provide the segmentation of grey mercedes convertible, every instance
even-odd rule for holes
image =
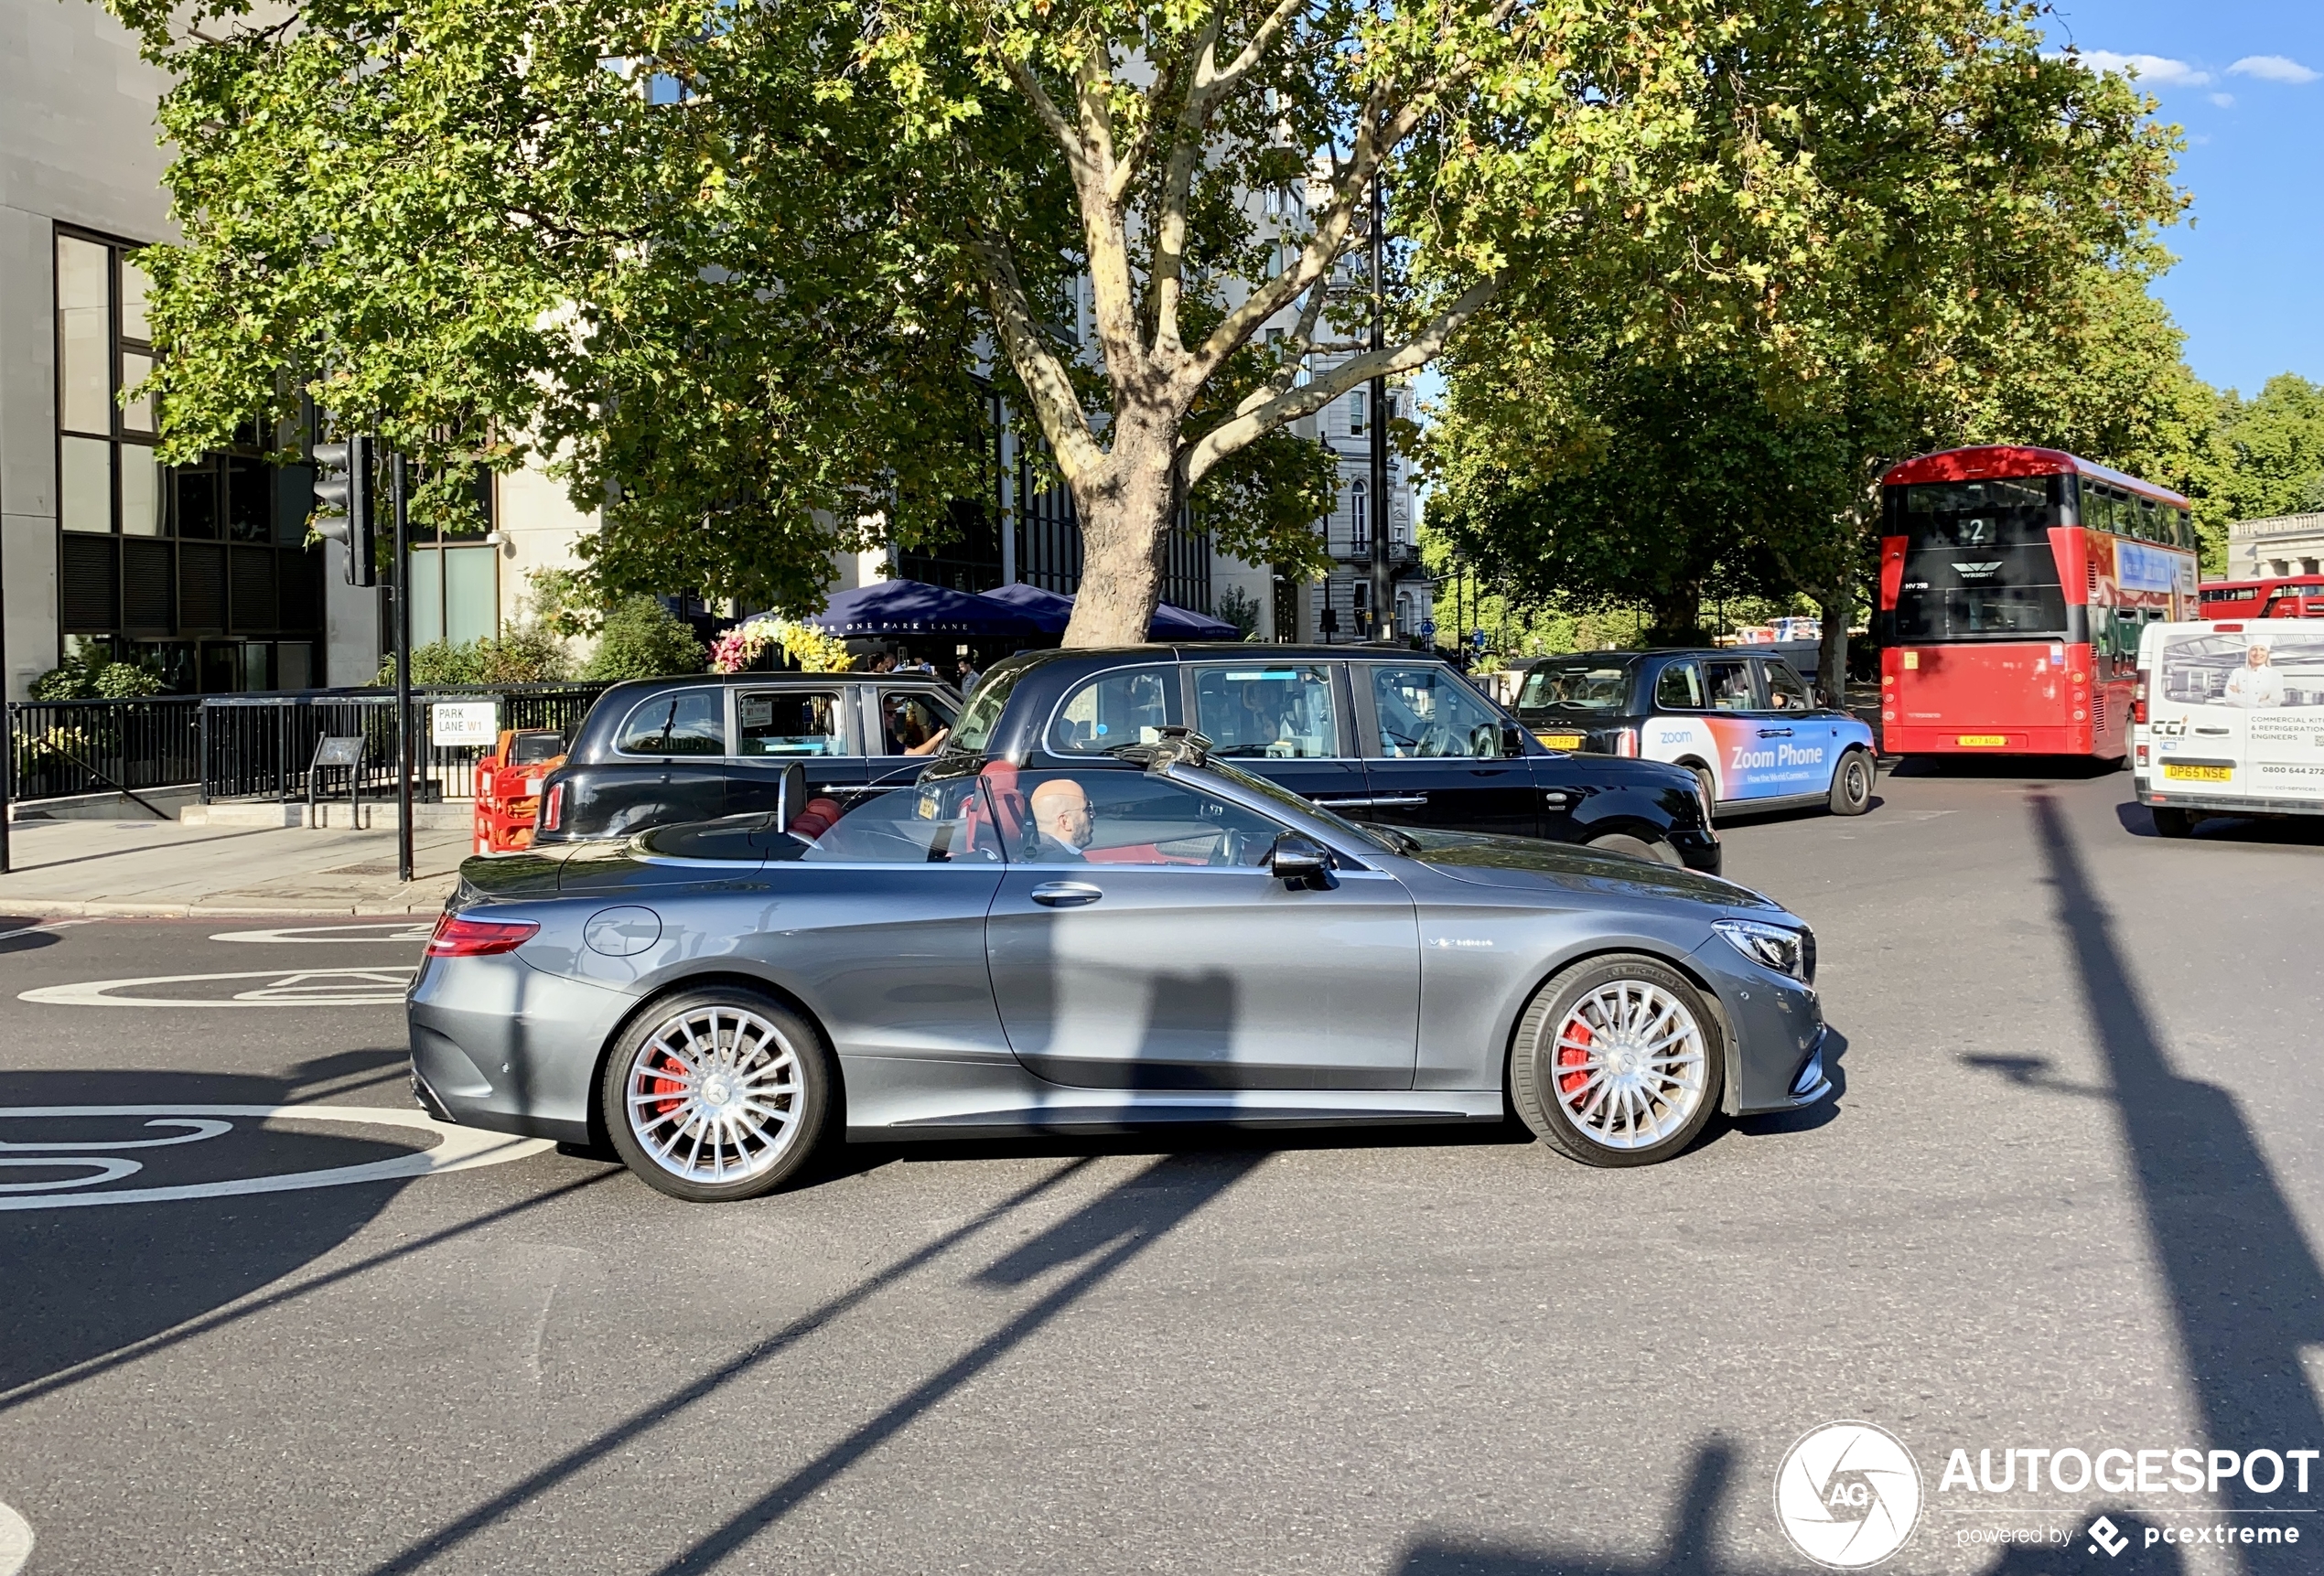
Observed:
[[[408,1010],[416,1098],[441,1120],[611,1149],[656,1189],[689,1201],[737,1200],[776,1188],[826,1141],[1106,1132],[1167,1122],[1280,1125],[1501,1122],[1511,1109],[1543,1140],[1576,1161],[1608,1167],[1654,1163],[1681,1152],[1714,1117],[1803,1107],[1828,1095],[1810,929],[1772,902],[1720,879],[1611,853],[1512,838],[1358,825],[1207,755],[1201,737],[1167,728],[1110,757],[1062,771],[945,756],[908,787],[808,799],[793,786],[774,811],[664,827],[623,842],[468,863],[410,992]]]

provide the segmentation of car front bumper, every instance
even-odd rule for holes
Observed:
[[[1730,1032],[1731,1045],[1725,1108],[1731,1116],[1778,1111],[1814,1105],[1833,1090],[1825,1062],[1831,1039],[1815,991],[1801,982],[1750,963],[1724,940],[1715,938],[1692,956],[1689,961],[1713,987]]]

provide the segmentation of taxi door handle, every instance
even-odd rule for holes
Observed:
[[[1043,883],[1032,888],[1029,895],[1032,901],[1046,906],[1058,907],[1076,906],[1096,902],[1103,897],[1102,889],[1086,884],[1068,882]]]
[[[1423,793],[1375,797],[1370,802],[1375,807],[1414,807],[1426,805],[1428,801],[1428,796]]]
[[[1768,729],[1764,728],[1758,731],[1758,736],[1761,738],[1782,737],[1792,737],[1792,730],[1788,728],[1775,729]]]

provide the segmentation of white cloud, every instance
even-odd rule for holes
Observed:
[[[2320,73],[2287,57],[2273,55],[2241,58],[2227,69],[2231,73],[2241,74],[2270,81],[2298,85],[2316,81]]]
[[[2217,107],[2225,108],[2233,108],[2237,101],[2232,93],[2218,92],[2209,95],[2210,102]]]
[[[2135,73],[2142,85],[2153,87],[2179,86],[2204,86],[2213,80],[2210,73],[2196,69],[2185,61],[2147,54],[2123,54],[2108,50],[2082,50],[2080,59],[2084,65],[2099,72]]]

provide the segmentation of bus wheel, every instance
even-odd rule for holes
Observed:
[[[1871,806],[1875,771],[1872,757],[1861,748],[1851,748],[1844,753],[1835,769],[1830,788],[1829,808],[1834,815],[1853,816],[1865,814]]]
[[[2193,826],[2193,815],[2183,808],[2157,806],[2150,808],[2150,812],[2157,833],[2163,838],[2180,839],[2190,837]]]

